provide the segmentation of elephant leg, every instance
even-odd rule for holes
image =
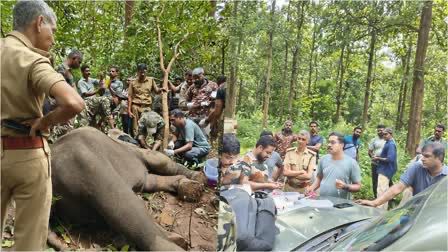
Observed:
[[[165,155],[159,152],[148,150],[140,149],[136,151],[138,151],[142,154],[144,159],[148,165],[147,168],[150,173],[155,174],[161,175],[170,176],[182,175],[188,178],[196,181],[202,184],[206,184],[207,180],[204,174],[200,172],[190,170],[184,166],[177,163],[173,161]]]
[[[117,232],[121,233],[130,240],[135,243],[138,249],[145,250],[159,250],[178,251],[183,249],[169,240],[147,211],[142,201],[136,196],[132,190],[112,168],[108,169],[107,165],[100,168],[96,167],[89,167],[86,177],[87,198],[89,202],[99,213],[104,219],[107,224]]]
[[[145,181],[143,190],[147,192],[155,192],[162,191],[174,193],[177,193],[180,199],[185,200],[191,202],[196,202],[200,199],[203,189],[203,185],[197,182],[198,181],[191,180],[182,175],[170,176],[161,176],[152,174],[148,174]]]

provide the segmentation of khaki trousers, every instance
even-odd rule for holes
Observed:
[[[3,231],[7,209],[10,201],[14,199],[16,207],[15,211],[14,238],[15,244],[14,249],[18,251],[43,250],[46,248],[46,244],[52,195],[50,158],[48,145],[45,141],[45,148],[38,149],[16,150],[2,150],[1,157],[1,230]]]
[[[283,190],[285,192],[298,192],[304,194],[307,188],[308,187],[300,188],[296,188],[291,186],[287,183],[285,183]]]
[[[145,107],[142,105],[132,104],[131,108],[131,112],[132,112],[134,116],[132,119],[132,129],[135,137],[136,136],[138,135],[138,122],[140,118],[141,114],[142,113],[144,108],[152,108],[149,106],[150,107]]]
[[[378,174],[378,178],[377,193],[377,197],[380,198],[389,188],[389,181],[388,177],[387,177],[382,174]],[[381,208],[385,210],[388,210],[388,202],[387,202],[382,205],[378,206],[378,208]]]

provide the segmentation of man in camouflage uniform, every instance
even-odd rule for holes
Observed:
[[[223,201],[220,201],[219,206],[218,221],[217,242],[217,246],[216,251],[236,251],[236,233],[237,235],[236,228],[236,220],[235,215],[232,209],[228,204]]]
[[[274,138],[277,144],[277,151],[280,155],[282,159],[284,159],[286,154],[287,149],[291,148],[293,146],[291,146],[293,142],[297,141],[296,137],[293,133],[292,128],[293,124],[291,120],[288,120],[284,123],[284,127],[281,132],[278,133],[274,135]]]
[[[240,150],[240,144],[235,134],[227,133],[223,135],[222,141],[222,145],[219,149],[219,157],[220,185],[221,190],[227,189],[227,186],[231,184],[239,184],[242,182],[241,177],[241,170],[237,169],[234,165],[238,161]],[[220,201],[219,204],[218,220],[217,243],[217,251],[236,251],[236,222],[235,215],[231,207],[225,201]]]
[[[447,151],[448,147],[448,143],[447,140],[443,138],[445,127],[443,124],[437,124],[435,128],[434,129],[434,135],[428,138],[421,141],[416,151],[416,154],[421,154],[423,146],[428,144],[431,143],[436,142],[440,143],[444,146]],[[445,161],[446,163],[446,158]]]
[[[194,81],[194,85],[190,86],[187,92],[187,107],[189,111],[188,115],[197,123],[208,115],[212,102],[216,96],[216,92],[219,86],[214,82],[210,81],[204,77],[204,69],[200,67],[194,69],[192,73]]]
[[[296,191],[302,193],[310,186],[310,182],[316,165],[316,153],[306,148],[310,138],[310,133],[302,129],[297,136],[298,143],[298,147],[288,149],[285,157],[284,164],[284,169],[283,174],[288,178],[285,186],[284,191]]]
[[[155,112],[145,108],[142,113],[140,118],[138,122],[138,134],[137,138],[142,148],[151,149],[155,151],[161,146],[163,139],[163,132],[165,124],[161,116]]]
[[[170,85],[170,89],[171,89],[173,93],[175,93],[179,92],[179,108],[184,111],[187,111],[187,93],[189,89],[193,84],[193,77],[192,72],[193,71],[189,70],[185,72],[184,77],[185,80],[178,86]]]
[[[270,190],[279,189],[284,185],[280,183],[273,182],[269,179],[268,170],[268,166],[264,163],[270,156],[275,149],[275,142],[272,137],[268,136],[263,136],[258,140],[254,149],[246,154],[236,165],[240,167],[244,174],[246,169],[244,166],[248,165],[250,170],[248,179],[249,179],[248,183],[250,184],[252,191],[261,190]],[[243,178],[243,184],[247,177]]]
[[[85,109],[79,114],[77,118],[80,126],[91,126],[101,130],[103,127],[103,132],[107,133],[107,132],[103,125],[106,120],[110,128],[115,128],[113,119],[111,111],[111,101],[110,97],[104,96],[92,96],[85,99]],[[97,116],[99,117],[99,121],[97,121]]]
[[[69,85],[75,89],[77,89],[73,74],[73,69],[78,69],[83,59],[83,55],[79,50],[73,49],[68,55],[64,62],[57,67],[56,71],[61,74]],[[75,121],[74,118],[65,123],[61,123],[56,125],[51,129],[50,134],[48,140],[50,143],[54,143],[58,138],[64,135],[74,129],[74,125]],[[52,110],[57,106],[56,102],[53,98],[47,97],[45,102],[44,109],[44,114],[45,114]]]

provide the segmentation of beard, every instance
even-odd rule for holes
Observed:
[[[265,160],[265,158],[260,154],[262,153],[258,154],[257,153],[256,158],[259,163],[263,163]]]
[[[205,80],[201,79],[203,80],[195,80],[194,82],[195,86],[199,88],[200,87],[202,86]]]
[[[283,128],[282,130],[283,134],[287,135],[291,135],[293,133],[291,128]]]

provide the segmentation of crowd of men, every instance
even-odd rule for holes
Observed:
[[[319,133],[319,126],[317,122],[313,121],[309,123],[309,130],[300,130],[296,135],[292,130],[293,123],[289,120],[284,123],[282,131],[273,135],[270,131],[263,131],[254,148],[240,157],[238,140],[234,134],[224,134],[221,154],[221,190],[225,190],[234,185],[249,184],[252,191],[263,190],[268,192],[278,189],[288,192],[300,192],[312,197],[316,195],[338,197],[351,200],[351,193],[360,191],[362,178],[361,170],[358,161],[359,156],[364,154],[360,152],[362,127],[354,127],[352,135],[344,135],[337,132],[330,133],[327,139],[326,150],[326,155],[320,157],[319,153],[325,140]],[[444,163],[444,154],[447,147],[447,141],[442,137],[446,126],[439,124],[435,126],[434,135],[422,141],[417,150],[418,155],[401,175],[399,183],[392,185],[392,177],[397,173],[397,148],[393,135],[393,130],[383,125],[377,125],[377,136],[369,142],[367,151],[371,161],[372,190],[376,199],[375,201],[359,200],[359,203],[387,209],[389,200],[408,187],[416,194],[446,176],[448,168]]]
[[[210,152],[212,138],[217,139],[222,128],[221,119],[224,106],[226,77],[219,76],[216,83],[206,78],[204,69],[199,67],[185,73],[184,78],[176,78],[174,85],[170,82],[167,88],[161,87],[156,78],[149,76],[147,64],[141,63],[136,64],[135,75],[124,78],[120,74],[120,68],[116,66],[109,66],[107,77],[99,74],[97,79],[92,77],[91,67],[83,62],[83,53],[78,50],[72,50],[61,64],[55,67],[49,52],[51,47],[55,44],[54,35],[57,28],[57,18],[53,10],[42,0],[29,1],[18,0],[13,9],[13,31],[4,37],[1,42],[2,134],[1,211],[2,231],[8,206],[13,198],[16,204],[15,235],[15,250],[45,250],[52,191],[51,186],[49,144],[78,127],[89,126],[94,127],[106,133],[110,129],[119,129],[123,131],[122,140],[130,142],[144,148],[149,148],[197,164]],[[164,121],[161,115],[162,109],[161,96],[166,94],[169,99],[169,121]],[[171,141],[167,149],[161,146],[165,127],[169,124]],[[75,72],[81,70],[81,79],[75,80]]]
[[[222,76],[218,77],[218,84],[205,77],[204,69],[199,67],[185,73],[184,78],[176,78],[174,84],[169,82],[168,89],[161,87],[156,78],[148,76],[148,66],[143,63],[136,64],[136,75],[128,77],[124,84],[120,79],[120,69],[116,66],[110,66],[108,76],[99,75],[98,79],[91,77],[90,65],[82,65],[83,55],[79,50],[72,50],[64,61],[56,69],[70,86],[78,92],[85,102],[85,109],[71,121],[53,127],[51,131],[49,141],[53,142],[73,129],[78,127],[89,126],[97,128],[107,133],[108,129],[118,128],[133,138],[140,147],[164,152],[169,156],[179,155],[187,161],[198,162],[209,153],[210,149],[209,137],[216,139],[220,130],[222,130],[220,118],[223,110],[225,93],[225,84],[226,78]],[[164,122],[162,115],[161,93],[168,93],[168,104],[170,112],[169,122]],[[164,128],[167,123],[171,126],[170,137],[172,141],[167,149],[162,149],[161,146],[164,135]],[[48,98],[43,110],[47,113],[58,106],[53,98]],[[73,71],[80,68],[82,78],[75,83]]]

